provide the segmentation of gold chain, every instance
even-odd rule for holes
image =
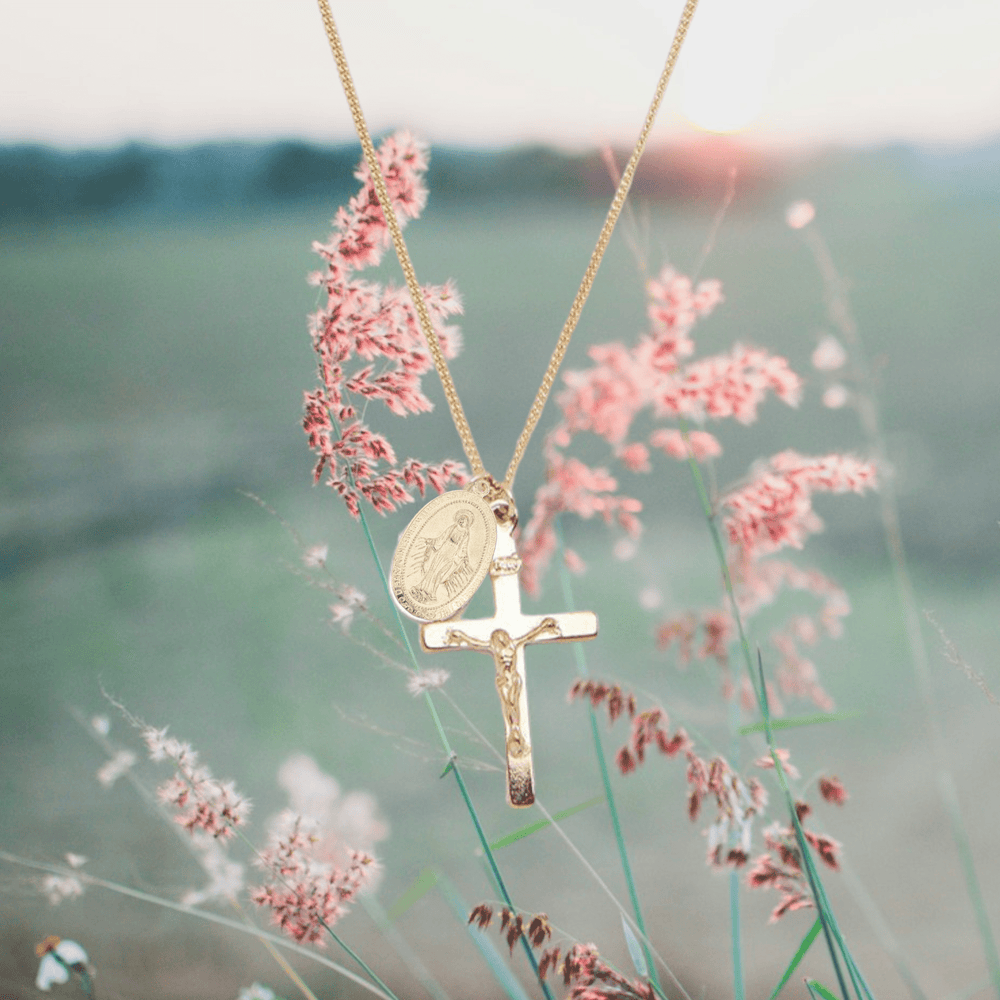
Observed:
[[[637,142],[622,175],[594,250],[517,443],[501,488],[509,494],[515,475],[551,390],[630,188],[638,164],[699,0],[686,0],[668,55]],[[386,188],[384,179],[354,86],[328,0],[318,0],[321,16],[345,94],[382,209],[426,340],[441,381],[453,420],[474,475],[479,478],[486,473],[437,337],[434,332],[423,296]]]

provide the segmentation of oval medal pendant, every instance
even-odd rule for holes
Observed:
[[[390,579],[393,596],[402,611],[420,622],[443,621],[452,617],[468,603],[485,578],[495,553],[497,532],[496,519],[489,504],[479,496],[466,490],[453,490],[436,497],[419,511],[400,537],[392,562]]]

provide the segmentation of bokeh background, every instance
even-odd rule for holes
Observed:
[[[134,740],[102,695],[102,687],[151,724],[168,725],[256,802],[255,835],[286,801],[275,774],[289,754],[307,752],[349,792],[370,791],[392,833],[377,846],[385,868],[377,898],[388,911],[427,868],[443,873],[466,905],[494,896],[426,715],[396,674],[330,624],[330,594],[307,585],[291,525],[306,545],[328,544],[331,577],[361,588],[380,617],[388,613],[360,530],[325,487],[315,486],[300,421],[302,395],[315,381],[305,317],[318,303],[305,280],[359,155],[316,10],[308,4],[175,2],[168,10],[108,2],[84,7],[60,2],[9,12],[0,43],[0,378],[0,554],[3,674],[0,678],[0,848],[39,861],[85,854],[88,872],[175,900],[204,879],[174,835],[124,782],[103,790],[94,777],[105,756],[77,717],[110,716],[114,740]],[[644,326],[643,283],[629,242],[638,242],[651,266],[696,267],[735,167],[736,192],[700,276],[721,278],[727,301],[695,333],[701,352],[748,340],[783,354],[802,375],[827,322],[823,285],[801,236],[783,224],[787,202],[807,197],[840,271],[876,374],[919,605],[930,610],[995,691],[1000,599],[1000,365],[997,231],[1000,218],[1000,12],[990,3],[879,4],[703,0],[633,197],[633,215],[614,238],[565,366],[583,366],[588,344],[634,339]],[[421,281],[455,280],[466,302],[455,379],[488,467],[504,467],[606,212],[610,188],[597,149],[631,146],[681,6],[639,1],[620,4],[366,4],[334,9],[373,130],[408,127],[433,144],[429,208],[407,235]],[[801,556],[844,584],[855,606],[843,639],[819,647],[816,661],[847,722],[798,730],[788,741],[804,774],[837,772],[853,795],[847,807],[823,812],[821,826],[844,843],[850,871],[827,882],[840,920],[879,996],[907,995],[880,936],[883,919],[927,996],[985,996],[985,967],[935,783],[932,752],[873,498],[820,500],[827,529]],[[591,670],[652,693],[723,752],[734,752],[712,669],[680,671],[652,642],[658,618],[718,599],[712,549],[685,469],[661,464],[651,476],[620,475],[624,490],[644,499],[646,531],[638,557],[619,563],[603,527],[568,521],[566,533],[589,567],[575,582],[577,604],[598,610],[603,636],[586,650]],[[223,928],[97,889],[53,909],[28,870],[0,862],[0,989],[6,997],[35,997],[33,944],[51,932],[81,941],[98,967],[101,996],[231,998],[256,978],[290,997],[294,990],[259,945]],[[729,884],[704,868],[702,839],[685,818],[682,769],[660,764],[616,783],[653,938],[692,997],[729,995]],[[929,628],[935,695],[983,890],[997,928],[997,710],[941,653]],[[618,915],[550,830],[498,852],[516,901],[629,967]],[[553,811],[600,793],[582,710],[563,701],[575,667],[563,646],[531,656],[530,681],[540,795]],[[770,403],[754,428],[722,428],[721,484],[742,476],[756,458],[792,446],[806,453],[865,448],[854,414],[823,409],[815,375],[798,412]],[[453,997],[500,995],[439,887],[398,916],[396,926]],[[743,900],[748,996],[768,995],[810,921],[808,915],[766,926],[771,899]],[[490,837],[500,837],[535,817],[505,807],[501,775],[458,717],[445,710]],[[462,457],[437,385],[427,380],[436,412],[414,419],[372,418],[405,456]],[[488,662],[452,657],[451,694],[493,740],[500,723]],[[612,889],[625,897],[605,810],[596,806],[567,819],[565,827]],[[342,930],[407,998],[423,991],[360,909]],[[318,996],[350,995],[339,978],[295,959]],[[518,475],[524,508],[544,473],[537,440]],[[384,560],[410,512],[374,524]],[[560,586],[550,574],[537,607],[562,606]],[[357,623],[353,634],[377,645],[380,633]],[[830,980],[818,948],[807,968]],[[660,604],[642,609],[638,594],[654,588]]]

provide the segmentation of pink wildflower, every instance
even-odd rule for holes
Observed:
[[[735,625],[729,612],[713,609],[698,614],[690,613],[662,622],[657,631],[657,646],[664,651],[676,642],[678,646],[678,661],[684,667],[690,662],[695,637],[699,628],[703,631],[703,642],[697,654],[699,659],[714,658],[722,668],[728,665],[728,648],[733,636]]]
[[[803,830],[804,834],[808,843],[813,847],[822,861],[830,868],[835,871],[839,871],[839,856],[842,846],[839,842],[830,837],[814,833],[808,830]]]
[[[317,860],[345,868],[350,865],[354,849],[373,854],[377,843],[389,836],[389,826],[382,816],[375,795],[365,790],[343,792],[336,778],[324,771],[311,756],[300,753],[289,756],[278,769],[278,782],[288,797],[289,808],[269,821],[269,833],[276,838],[286,833],[294,821],[309,825],[311,855]],[[369,869],[369,875],[374,876],[374,869]]]
[[[747,883],[750,888],[770,888],[781,892],[781,900],[771,915],[770,922],[774,922],[789,912],[814,905],[804,871],[799,843],[794,827],[775,822],[764,830],[763,834],[769,853],[759,856],[748,874]],[[835,871],[839,870],[839,857],[841,846],[836,840],[808,829],[804,824],[811,813],[811,807],[806,803],[798,800],[795,804],[796,813],[806,841],[828,867]]]
[[[654,993],[651,985],[640,980],[630,981],[615,971],[600,959],[595,945],[574,944],[567,952],[560,969],[565,985],[572,987],[567,1000],[654,1000]],[[553,962],[546,964],[546,968],[554,966]]]
[[[346,912],[349,905],[369,878],[373,859],[362,852],[351,852],[347,865],[342,868],[316,858],[313,853],[314,838],[305,829],[301,818],[290,821],[286,832],[276,835],[270,847],[261,854],[260,864],[269,873],[268,881],[250,893],[254,902],[270,910],[273,922],[296,941],[323,944],[323,932],[334,925]]]
[[[680,431],[675,429],[658,429],[651,434],[649,440],[650,445],[661,450],[670,457],[680,460],[688,460],[688,445]],[[691,453],[696,460],[701,461],[722,455],[722,446],[712,434],[702,431],[692,431],[687,435]]]
[[[695,350],[690,334],[697,320],[709,315],[723,299],[719,281],[706,281],[693,288],[690,279],[667,267],[648,283],[649,330],[631,349],[618,342],[591,347],[592,368],[564,373],[565,390],[557,396],[563,419],[547,438],[548,478],[536,495],[534,511],[521,539],[524,585],[534,594],[555,546],[554,519],[560,512],[572,512],[586,518],[599,511],[609,523],[616,521],[632,536],[639,535],[638,500],[611,497],[618,484],[604,469],[592,469],[563,454],[575,435],[586,432],[602,437],[629,471],[646,472],[651,468],[649,446],[627,440],[635,419],[644,409],[653,411],[654,416],[697,419],[733,417],[744,423],[752,422],[764,397],[771,391],[789,405],[797,405],[802,382],[784,360],[759,349],[737,346],[729,353],[695,361],[688,360]],[[647,443],[680,460],[688,456],[688,445],[677,429],[656,429]],[[688,435],[691,452],[699,462],[722,453],[718,440],[710,433],[697,429]],[[574,498],[561,499],[566,493],[576,493]]]
[[[619,685],[611,685],[592,679],[578,679],[572,686],[568,694],[568,701],[572,702],[577,698],[588,698],[595,709],[606,703],[611,725],[626,711],[630,718],[635,718],[637,707],[634,695],[623,691]]]
[[[649,472],[651,468],[648,448],[640,443],[633,443],[623,447],[618,455],[623,464],[630,472]]]
[[[657,647],[661,650],[668,650],[675,642],[678,647],[678,660],[681,666],[687,666],[691,658],[693,640],[699,623],[694,614],[688,613],[676,618],[667,620],[659,626],[656,635]]]
[[[764,607],[773,603],[784,588],[811,594],[823,603],[814,623],[831,637],[839,636],[843,629],[841,619],[850,612],[850,603],[846,593],[834,581],[815,569],[804,569],[786,561],[774,559],[750,561],[740,552],[733,567],[735,580],[737,601],[741,614],[746,621]],[[808,641],[804,633],[805,626],[801,622],[795,627],[798,638]]]
[[[197,753],[187,744],[167,735],[167,729],[158,730],[146,725],[141,734],[149,750],[150,759],[154,761],[169,761],[175,766],[175,774],[158,787],[157,796],[162,803],[173,806],[178,810],[175,821],[189,831],[203,830],[214,837],[223,840],[234,836],[236,827],[245,823],[251,808],[251,802],[237,793],[233,782],[216,780],[211,774],[208,768],[198,763]]]
[[[398,416],[429,411],[432,405],[422,390],[421,378],[433,365],[409,293],[391,286],[384,287],[354,277],[355,272],[379,263],[391,240],[366,164],[362,163],[356,174],[363,187],[335,217],[330,241],[312,247],[325,261],[325,269],[309,277],[326,291],[326,305],[309,320],[313,344],[318,357],[322,387],[305,395],[304,429],[318,460],[314,474],[317,481],[328,471],[328,482],[357,517],[362,499],[383,514],[413,500],[413,488],[423,495],[428,483],[441,493],[449,481],[465,482],[465,470],[455,461],[432,466],[411,458],[400,466],[388,438],[371,431],[360,419],[359,408],[362,401],[379,401]],[[403,132],[387,139],[377,152],[400,225],[420,214],[428,195],[422,179],[427,167],[426,149]],[[452,284],[425,287],[424,294],[432,325],[446,356],[453,357],[461,344],[458,330],[445,324],[448,317],[461,311],[461,300]],[[353,357],[362,360],[361,367],[350,367]]]
[[[800,773],[796,767],[790,763],[790,750],[782,748],[776,748],[775,753],[781,764],[783,770],[788,777],[795,779],[800,778]],[[757,758],[754,762],[755,766],[765,769],[775,769],[774,758],[769,754]]]
[[[750,854],[753,819],[762,811],[768,801],[766,792],[761,784],[752,778],[745,782],[722,757],[716,757],[708,764],[694,754],[690,744],[687,750],[689,794],[688,812],[692,820],[700,813],[702,801],[710,796],[714,798],[717,809],[715,818],[705,832],[707,840],[707,863],[718,868],[727,864],[737,868],[747,863]]]
[[[765,889],[769,888],[777,890],[781,895],[781,901],[772,912],[768,922],[774,923],[787,913],[800,909],[813,907],[814,903],[808,893],[807,884],[798,862],[778,863],[769,852],[758,857],[747,875],[747,885],[751,888]]]
[[[832,454],[817,458],[809,458],[789,450],[771,457],[769,466],[759,472],[749,484],[725,496],[721,503],[728,512],[724,522],[731,544],[742,547],[747,559],[770,553],[786,546],[801,548],[807,536],[822,530],[822,522],[812,509],[811,496],[816,491],[861,493],[875,485],[875,465],[850,456]]]
[[[771,638],[772,643],[780,655],[775,671],[775,677],[781,689],[786,695],[811,699],[821,710],[830,711],[834,706],[833,701],[819,683],[818,672],[813,662],[801,655],[793,637],[780,631],[773,634]],[[811,619],[805,619],[812,625]]]
[[[639,536],[640,526],[635,515],[641,510],[641,503],[633,498],[614,496],[618,483],[605,469],[593,469],[574,458],[567,458],[553,448],[548,448],[549,470],[547,480],[537,492],[532,517],[524,530],[519,546],[523,566],[521,580],[528,592],[534,594],[538,593],[540,576],[556,548],[555,519],[563,512],[573,512],[586,520],[598,514],[607,523],[615,523],[633,537]]]
[[[785,359],[737,344],[729,354],[720,354],[688,365],[676,375],[663,380],[657,387],[655,397],[656,411],[659,416],[683,416],[699,420],[709,417],[716,419],[731,417],[744,424],[753,423],[757,417],[757,409],[769,390],[789,405],[796,406],[801,398],[801,379],[789,368]]]
[[[819,786],[820,793],[824,800],[840,806],[844,804],[849,797],[848,793],[839,778],[835,777],[820,777]]]
[[[647,283],[649,301],[647,312],[651,325],[651,336],[648,342],[653,352],[647,356],[655,369],[661,373],[673,372],[679,360],[692,354],[695,348],[688,336],[697,319],[709,315],[723,299],[720,282],[716,280],[702,281],[695,290],[689,278],[668,267],[663,268],[658,276]]]
[[[587,371],[568,371],[562,377],[568,389],[557,397],[563,416],[564,434],[568,436],[587,431],[604,438],[611,446],[618,446],[624,441],[635,415],[648,403],[651,384],[650,376],[641,363],[622,344],[610,344],[591,347],[587,352],[596,365]]]

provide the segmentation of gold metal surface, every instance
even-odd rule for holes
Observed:
[[[591,611],[537,617],[521,614],[517,574],[521,565],[511,536],[518,520],[511,492],[515,474],[537,425],[613,232],[698,2],[687,0],[637,142],[622,175],[592,255],[520,435],[503,482],[497,483],[484,467],[442,351],[399,226],[354,85],[328,0],[318,0],[322,20],[362,148],[425,339],[437,369],[452,418],[475,478],[468,491],[446,493],[423,508],[402,535],[392,564],[392,590],[405,613],[423,622],[420,639],[425,650],[469,649],[491,655],[496,668],[496,681],[505,721],[508,795],[511,806],[527,806],[534,801],[532,762],[523,651],[527,644],[595,638],[598,620]],[[493,582],[497,612],[492,619],[445,622],[467,604],[489,569]],[[466,524],[452,498],[464,496],[485,508],[497,547],[477,534],[481,509]]]
[[[547,615],[526,615],[521,612],[518,574],[521,566],[510,528],[502,525],[497,532],[496,551],[489,570],[493,585],[496,610],[492,618],[433,622],[421,626],[421,644],[424,651],[469,650],[487,654],[494,660],[496,685],[504,718],[508,802],[515,807],[530,806],[534,801],[533,767],[526,683],[524,650],[526,646],[541,643],[592,639],[598,634],[597,618],[593,612],[578,612]]]
[[[423,622],[442,621],[452,617],[468,604],[489,570],[496,546],[497,532],[496,517],[484,499],[469,489],[442,493],[420,510],[400,537],[391,566],[392,593],[399,606],[407,615]]]

